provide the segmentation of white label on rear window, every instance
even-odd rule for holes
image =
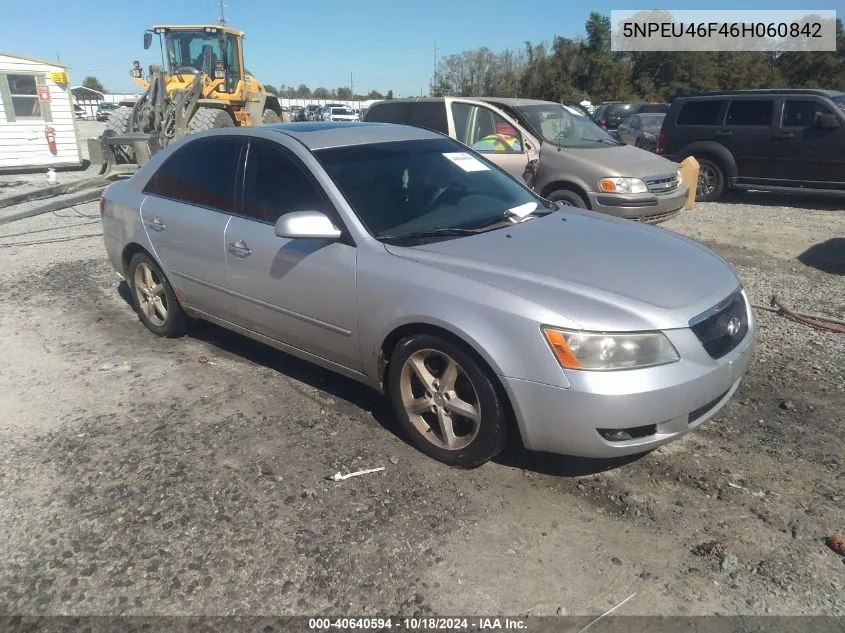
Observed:
[[[453,153],[445,153],[442,155],[455,164],[466,172],[473,172],[490,170],[489,168],[476,158],[467,153],[461,152],[455,152]]]

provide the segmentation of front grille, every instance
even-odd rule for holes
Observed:
[[[690,320],[689,325],[710,356],[717,359],[724,356],[737,347],[747,334],[748,330],[748,317],[746,304],[742,292],[738,290],[727,298],[712,308]]]
[[[680,213],[681,208],[670,212],[649,215],[629,216],[624,216],[625,219],[652,224],[658,224],[666,221],[674,217]]]
[[[663,174],[645,178],[644,181],[649,191],[656,194],[663,194],[671,192],[677,189],[679,185],[679,180],[677,172],[670,174]]]

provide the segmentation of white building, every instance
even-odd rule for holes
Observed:
[[[77,165],[81,162],[76,123],[70,89],[69,67],[56,62],[50,62],[8,53],[0,53],[0,169]],[[52,145],[49,136],[55,141]]]

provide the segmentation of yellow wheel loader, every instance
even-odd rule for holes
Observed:
[[[101,174],[131,173],[169,143],[192,133],[213,128],[268,124],[289,120],[275,95],[267,93],[262,84],[245,68],[243,58],[243,32],[222,25],[201,25],[185,26],[161,25],[144,32],[144,48],[149,50],[155,34],[159,37],[163,65],[151,65],[146,79],[139,61],[134,62],[130,76],[146,91],[134,102],[122,102],[109,118],[102,137],[88,140],[90,162],[101,165]]]

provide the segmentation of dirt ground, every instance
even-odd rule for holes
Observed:
[[[424,457],[405,442],[382,397],[358,385],[211,325],[200,325],[181,340],[160,340],[142,327],[104,256],[95,203],[0,226],[0,535],[0,614],[515,614],[599,614],[632,594],[621,614],[845,614],[845,559],[826,546],[824,538],[845,531],[845,336],[812,329],[760,310],[758,344],[749,374],[729,405],[698,432],[644,456],[613,463],[528,453],[516,447],[488,466],[469,472],[452,469]],[[842,202],[748,194],[700,206],[663,225],[712,245],[737,268],[754,302],[765,305],[774,292],[795,309],[845,318],[845,213]],[[332,473],[381,466],[386,471],[339,483],[326,480]],[[0,176],[8,184],[20,176]]]

